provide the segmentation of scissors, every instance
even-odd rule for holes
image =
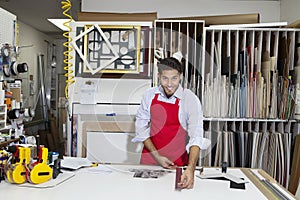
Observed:
[[[159,60],[164,59],[165,55],[164,57],[164,49],[162,48],[158,48],[158,49],[154,51],[155,57],[158,61]]]

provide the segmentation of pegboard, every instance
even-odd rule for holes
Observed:
[[[8,44],[14,46],[15,46],[15,33],[16,21],[17,17],[9,12],[1,8],[0,9],[0,27],[1,25],[0,34],[0,45],[3,44]]]

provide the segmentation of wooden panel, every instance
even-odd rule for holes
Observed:
[[[300,175],[300,140],[300,136],[299,133],[296,137],[295,141],[293,157],[292,164],[291,173],[290,177],[289,188],[288,188],[291,193],[295,194],[297,189]]]

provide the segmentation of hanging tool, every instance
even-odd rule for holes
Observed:
[[[47,105],[46,101],[45,84],[45,79],[46,73],[44,71],[44,56],[45,55],[41,54],[39,55],[38,56],[38,68],[40,76],[40,86],[41,84],[40,92],[37,98],[40,98],[41,102],[43,117],[43,118],[46,123],[45,124],[47,130],[48,128],[48,120]],[[35,101],[38,102],[38,101],[39,100]]]

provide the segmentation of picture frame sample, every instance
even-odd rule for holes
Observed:
[[[141,26],[119,25],[98,25],[99,27],[95,27],[84,36],[84,55],[90,65],[94,70],[100,68],[99,73],[129,73],[138,74],[140,71],[140,66],[141,34]],[[89,72],[91,70],[85,65],[83,65],[83,73]],[[85,25],[84,29],[86,30],[92,27],[94,25]]]

